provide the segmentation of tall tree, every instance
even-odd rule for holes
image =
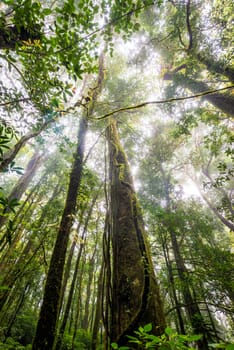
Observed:
[[[129,166],[126,155],[120,143],[115,119],[110,119],[107,134],[109,148],[110,166],[111,219],[111,233],[113,257],[112,278],[112,293],[110,333],[111,341],[116,341],[120,344],[125,344],[128,342],[126,335],[131,334],[141,325],[152,322],[155,331],[158,335],[162,332],[165,326],[165,322],[162,304],[147,241],[140,209],[133,186],[133,181],[131,175]]]
[[[93,94],[87,107],[87,116],[85,115],[81,118],[79,127],[77,148],[73,165],[70,176],[70,180],[68,190],[66,201],[56,241],[51,260],[45,287],[43,302],[37,327],[36,335],[33,344],[33,350],[52,349],[56,333],[56,325],[58,316],[60,299],[62,286],[62,281],[66,254],[70,232],[74,219],[77,203],[77,196],[81,180],[83,165],[85,141],[88,126],[88,122],[87,118],[92,114],[95,102],[101,89],[104,76],[103,69],[103,54],[101,54],[99,62],[99,73],[97,81],[97,87],[93,90]]]

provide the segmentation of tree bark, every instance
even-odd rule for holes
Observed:
[[[32,180],[38,168],[41,164],[41,160],[42,156],[38,153],[36,152],[32,157],[30,160],[28,164],[25,172],[21,177],[18,182],[13,189],[8,197],[8,202],[9,202],[14,199],[20,200],[22,196]],[[0,214],[0,230],[7,220],[7,216],[1,216]],[[4,215],[10,212],[10,208],[6,208]]]
[[[44,296],[32,349],[33,350],[52,350],[56,334],[56,327],[59,311],[62,283],[66,254],[70,232],[76,211],[76,202],[81,180],[83,165],[84,154],[85,138],[88,128],[87,118],[82,117],[80,123],[78,135],[78,143],[72,170],[70,176],[70,181],[65,205],[54,249],[51,260],[45,287]],[[99,60],[99,71],[97,84],[97,88],[93,90],[93,94],[92,99],[87,107],[87,116],[88,118],[92,114],[94,105],[101,90],[104,75],[103,66],[104,54],[101,54]]]
[[[96,307],[94,319],[93,323],[92,336],[92,346],[91,344],[92,350],[96,350],[96,349],[98,345],[98,332],[100,327],[101,315],[102,305],[101,300],[102,302],[103,286],[103,282],[104,268],[104,264],[102,261],[101,269],[99,275],[97,286],[97,290]]]
[[[97,199],[97,194],[93,199],[93,200],[86,218],[84,228],[81,237],[81,242],[75,266],[74,272],[70,289],[67,301],[63,318],[59,331],[59,332],[55,348],[55,350],[60,350],[62,343],[63,336],[65,331],[69,315],[73,297],[78,273],[79,271],[79,265],[81,257],[83,252],[84,246],[86,239],[86,234],[88,226],[89,221],[91,217],[94,206]]]
[[[226,65],[221,62],[217,61],[214,60],[211,56],[207,57],[203,54],[200,52],[194,54],[198,61],[205,65],[208,71],[213,73],[222,75],[228,78],[230,82],[234,83],[234,69],[231,67]]]
[[[80,185],[82,173],[83,165],[85,139],[88,128],[86,117],[82,117],[79,128],[77,149],[71,173],[68,191],[65,205],[55,245],[51,259],[50,265],[46,282],[43,301],[37,326],[36,333],[32,348],[34,350],[52,350],[56,332],[56,324],[58,316],[61,291],[64,266],[70,231],[72,226],[76,209],[76,203],[78,191]]]
[[[125,153],[121,146],[115,121],[111,119],[107,132],[109,147],[110,167],[112,232],[113,265],[112,270],[112,297],[111,314],[110,335],[111,341],[118,342],[119,345],[125,345],[128,341],[125,335],[131,335],[138,327],[148,323],[152,323],[154,331],[159,334],[164,331],[165,323],[162,305],[150,255],[146,240],[143,223],[139,206],[133,186],[133,182]]]
[[[162,244],[163,248],[164,256],[168,272],[169,289],[170,287],[169,291],[171,295],[171,299],[172,303],[176,310],[177,315],[179,324],[179,332],[183,334],[186,334],[185,330],[183,316],[182,318],[181,306],[178,300],[178,298],[176,292],[175,284],[172,266],[172,262],[170,260],[169,255],[169,251],[168,247],[167,242],[163,242]]]

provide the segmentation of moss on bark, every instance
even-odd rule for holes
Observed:
[[[121,345],[126,344],[127,340],[126,335],[129,335],[141,325],[151,322],[155,327],[156,332],[161,333],[165,327],[165,323],[162,305],[152,263],[150,254],[145,235],[144,226],[131,175],[126,155],[120,143],[116,126],[116,122],[112,119],[108,128],[108,135],[110,158],[111,203],[112,233],[113,262],[112,277],[112,291],[111,320],[110,333],[111,341],[116,341]]]

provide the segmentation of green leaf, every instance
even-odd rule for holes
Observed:
[[[234,344],[228,344],[226,348],[226,350],[234,350]]]
[[[111,343],[111,347],[114,349],[118,349],[118,344],[116,343]]]
[[[152,325],[150,322],[148,325],[147,323],[144,327],[144,331],[146,332],[150,332],[152,329]]]
[[[202,338],[202,335],[190,335],[192,336],[187,336],[187,340],[190,341],[196,341]]]
[[[166,327],[165,332],[165,334],[169,336],[173,334],[174,332],[175,334],[174,330],[169,327]]]
[[[43,10],[43,15],[45,15],[46,16],[51,14],[52,13],[51,9],[47,8],[46,8],[44,9]]]

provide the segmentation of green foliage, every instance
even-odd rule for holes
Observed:
[[[31,345],[26,346],[26,347],[22,345],[18,342],[14,340],[15,339],[9,337],[6,341],[7,342],[0,342],[0,349],[3,350],[29,350],[31,349]]]
[[[12,141],[16,136],[16,135],[13,128],[9,126],[2,124],[0,124],[0,161],[4,160],[3,159],[3,153],[8,150],[10,149],[10,145]]]
[[[218,349],[233,350],[234,350],[234,344],[226,344],[222,343],[218,343],[216,344],[209,344],[211,348]]]
[[[189,349],[194,350],[194,347],[189,346],[188,343],[193,343],[201,339],[201,335],[183,335],[179,334],[171,328],[169,327],[166,328],[164,334],[157,336],[151,333],[152,329],[152,325],[148,324],[143,327],[139,327],[139,329],[134,332],[137,336],[127,336],[129,339],[129,343],[136,344],[138,349],[148,349],[171,350],[185,350]],[[111,345],[113,349],[125,350],[132,349],[127,346],[118,347],[118,343],[112,343]]]
[[[3,193],[2,192],[0,199],[0,208],[2,212],[1,216],[5,214],[7,210],[13,211],[15,214],[15,209],[18,205],[19,207],[19,201],[15,198],[9,200],[6,196],[5,198]]]
[[[83,329],[79,329],[77,332],[76,338],[74,343],[74,347],[75,349],[84,350],[90,349],[91,345],[91,337],[90,333]],[[65,333],[62,345],[62,350],[69,350],[73,349],[72,344],[72,342],[73,336],[66,333]]]

